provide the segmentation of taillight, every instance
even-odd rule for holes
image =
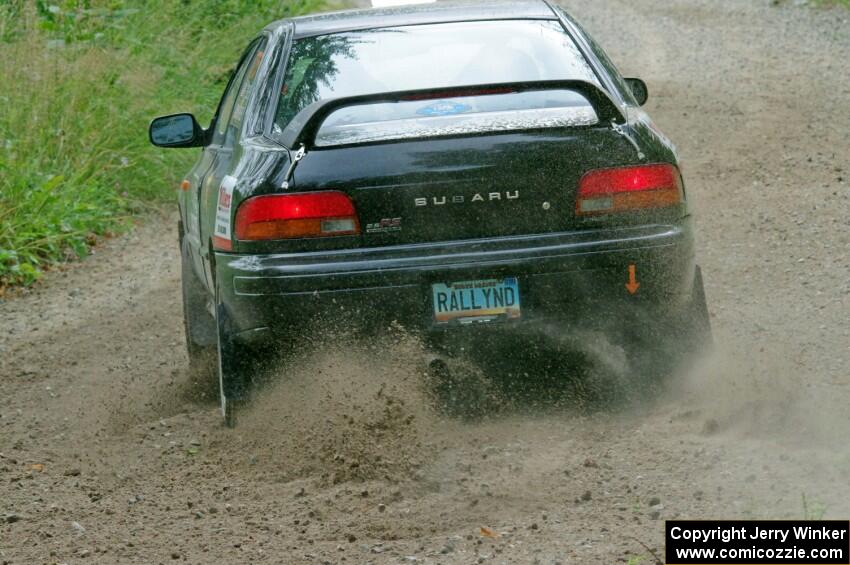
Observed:
[[[355,235],[360,233],[359,223],[353,203],[348,196],[341,192],[328,191],[322,192],[279,195],[268,195],[251,198],[242,203],[237,211],[235,223],[236,240],[267,240]]]
[[[651,165],[597,170],[586,173],[580,181],[575,214],[582,216],[603,214],[666,207],[681,204],[683,199],[683,190],[681,176],[677,167],[667,164]]]

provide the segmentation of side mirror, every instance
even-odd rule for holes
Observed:
[[[649,93],[648,92],[648,88],[645,82],[638,78],[625,78],[625,81],[629,86],[634,97],[639,105],[642,106],[647,102]]]
[[[182,113],[167,116],[157,117],[151,123],[149,129],[149,139],[153,145],[165,148],[176,148],[199,147],[206,145],[205,140],[205,132],[192,114]]]

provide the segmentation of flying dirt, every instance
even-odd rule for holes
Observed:
[[[467,419],[443,415],[429,393],[426,355],[416,337],[394,325],[368,341],[344,334],[305,342],[298,352],[269,370],[271,377],[233,430],[221,425],[216,382],[188,371],[181,319],[177,215],[168,212],[146,218],[130,235],[105,242],[89,259],[49,275],[38,288],[0,302],[0,563],[57,562],[512,563],[652,563],[663,554],[664,519],[850,517],[850,373],[850,246],[847,121],[850,86],[844,55],[850,51],[850,12],[769,2],[573,0],[567,7],[606,47],[625,75],[645,78],[650,90],[649,108],[661,129],[677,142],[699,233],[700,253],[716,346],[658,396],[599,406],[583,403],[580,390],[566,386],[558,402],[503,402],[488,416]],[[595,344],[591,357],[609,379],[632,377],[616,350],[571,328],[550,328],[551,339]]]

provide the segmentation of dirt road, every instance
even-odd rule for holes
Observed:
[[[848,139],[850,15],[758,1],[570,1],[570,9],[607,46],[626,74],[644,77],[652,90],[649,110],[663,130],[679,144],[690,195],[697,208],[703,268],[719,349],[656,403],[588,415],[569,409],[533,414],[516,413],[474,424],[443,419],[430,412],[419,387],[422,368],[415,345],[402,335],[352,348],[330,346],[308,351],[283,368],[290,380],[263,397],[234,431],[221,427],[213,390],[188,376],[182,336],[174,217],[153,218],[132,235],[108,243],[83,263],[53,275],[33,293],[0,303],[0,563],[158,562],[391,563],[616,563],[662,551],[664,518],[850,517],[850,373],[850,224],[850,145]],[[482,525],[499,537],[481,536]]]

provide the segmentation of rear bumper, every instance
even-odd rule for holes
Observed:
[[[220,253],[216,255],[216,270],[222,301],[236,326],[237,335],[300,334],[313,322],[331,322],[334,328],[347,325],[356,330],[395,321],[411,329],[432,332],[453,331],[456,326],[436,325],[433,320],[431,284],[511,276],[519,279],[522,308],[522,320],[499,325],[514,327],[552,321],[596,327],[616,324],[625,312],[651,309],[654,313],[677,309],[686,302],[692,288],[694,268],[693,237],[689,218],[678,224],[551,234],[282,255],[241,255]],[[628,293],[629,265],[635,265],[639,289],[635,294]]]

